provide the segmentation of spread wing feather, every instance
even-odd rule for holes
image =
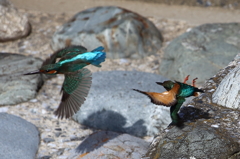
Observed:
[[[61,102],[58,108],[54,113],[57,116],[62,119],[63,118],[68,118],[75,114],[79,109],[80,107],[84,102],[89,92],[90,87],[92,82],[90,81],[92,80],[91,73],[88,69],[84,68],[77,73],[75,74],[69,74],[65,75],[65,78],[62,89],[63,93]]]

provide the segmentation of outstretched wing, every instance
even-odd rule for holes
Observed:
[[[92,80],[91,73],[88,69],[84,68],[77,73],[73,74],[67,74],[65,77],[65,78],[62,89],[63,93],[60,105],[54,113],[59,118],[63,119],[64,118],[68,118],[75,114],[79,109],[84,102],[89,92],[89,90],[91,86]]]
[[[132,89],[140,93],[147,95],[150,99],[153,104],[166,106],[169,107],[175,104],[176,104],[177,100],[176,99],[176,95],[172,94],[171,94],[168,92],[159,93],[155,92],[146,92],[136,89]]]

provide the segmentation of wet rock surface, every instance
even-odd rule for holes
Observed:
[[[0,42],[4,42],[12,40],[14,40],[25,37],[26,36],[31,32],[31,26],[26,15],[21,13],[14,7],[12,3],[7,0],[0,0],[0,24],[1,22],[0,29]]]
[[[7,53],[0,53],[0,105],[19,104],[17,103],[25,102],[35,97],[40,87],[43,83],[43,80],[41,75],[26,76],[22,75],[22,74],[39,69],[42,63],[42,60],[34,57],[17,54]]]
[[[73,159],[77,159],[79,158],[83,159],[94,158],[103,158],[101,159],[108,158],[124,158],[139,159],[146,152],[149,145],[149,143],[139,138],[132,136],[128,134],[122,134],[114,132],[108,131],[101,131],[93,133],[89,136],[74,150],[73,151],[69,158]]]
[[[179,113],[180,117],[185,121],[184,127],[180,128],[174,127],[170,127],[164,131],[154,139],[148,152],[145,156],[145,158],[152,157],[159,158],[168,158],[167,152],[171,150],[164,145],[168,142],[168,146],[172,147],[171,151],[175,158],[181,157],[186,158],[192,157],[201,158],[240,158],[240,144],[239,140],[240,136],[240,132],[239,125],[240,114],[239,110],[232,109],[225,107],[229,102],[224,103],[227,104],[222,106],[213,103],[212,95],[217,92],[217,91],[221,85],[221,81],[225,81],[232,73],[236,74],[240,71],[238,70],[239,64],[240,55],[239,53],[231,63],[228,66],[221,70],[214,76],[207,81],[203,88],[205,91],[205,93],[194,99],[189,103],[182,107]],[[229,85],[233,84],[238,81],[238,76],[228,81]],[[230,87],[227,87],[229,94],[235,95],[234,90],[230,90]],[[193,140],[189,140],[189,136],[192,136]],[[239,100],[237,95],[235,99],[231,99],[234,100]],[[208,139],[209,134],[213,139]],[[233,88],[239,90],[239,87],[238,87]],[[195,135],[191,134],[196,131]],[[197,142],[192,141],[196,139]],[[216,142],[215,145],[211,143]],[[196,144],[193,147],[192,144]],[[231,103],[230,99],[229,103]],[[223,147],[221,146],[226,145]]]
[[[1,159],[12,159],[16,158],[33,159],[38,151],[40,139],[39,138],[39,132],[35,126],[34,125],[19,117],[5,113],[0,113],[0,128],[1,126],[0,133],[0,153]]]
[[[142,137],[147,135],[152,136],[158,133],[162,129],[166,128],[171,121],[169,114],[169,108],[165,107],[158,106],[151,103],[149,98],[139,93],[132,90],[133,88],[148,91],[162,92],[166,90],[154,82],[161,82],[167,80],[167,79],[161,76],[153,74],[143,72],[131,71],[110,71],[108,72],[98,72],[93,74],[92,85],[86,102],[82,105],[80,110],[74,116],[75,120],[80,123],[97,129],[115,131],[115,132],[126,133],[136,136]]]
[[[161,48],[162,44],[163,38],[160,32],[151,21],[144,17],[138,14],[122,8],[111,6],[107,7],[101,7],[91,8],[78,13],[72,19],[57,30],[53,36],[51,45],[54,51],[65,47],[70,44],[75,45],[82,45],[91,50],[98,46],[104,46],[107,53],[107,57],[112,59],[117,58],[142,58],[155,53]]]
[[[239,52],[240,46],[239,48],[240,34],[239,35],[240,27],[240,23],[217,23],[215,24],[206,24],[196,27],[189,31],[176,38],[164,49],[164,53],[163,58],[160,65],[160,74],[171,79],[178,80],[180,81],[189,74],[193,77],[197,77],[200,79],[196,82],[202,85],[206,79],[208,79],[218,72],[218,70],[224,68]]]

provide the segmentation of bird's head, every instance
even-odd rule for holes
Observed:
[[[39,70],[31,72],[24,74],[25,75],[39,74],[44,73],[45,74],[49,74],[53,75],[58,73],[59,67],[60,67],[59,64],[55,63],[57,64],[50,64],[42,66]]]
[[[169,91],[170,90],[172,89],[175,83],[175,82],[168,80],[169,81],[160,82],[156,82],[157,84],[162,85],[165,89]]]

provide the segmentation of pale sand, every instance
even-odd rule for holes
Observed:
[[[198,25],[206,23],[213,23],[220,22],[224,23],[229,22],[240,22],[240,10],[232,10],[221,8],[206,8],[200,7],[178,6],[171,6],[162,4],[154,3],[149,3],[133,1],[117,0],[10,0],[17,8],[21,9],[25,9],[51,13],[57,12],[64,13],[62,12],[69,13],[76,13],[85,9],[98,6],[107,6],[111,5],[118,6],[125,8],[138,13],[144,16],[149,17],[154,17],[170,19],[177,20],[183,20],[189,23],[189,24]]]

